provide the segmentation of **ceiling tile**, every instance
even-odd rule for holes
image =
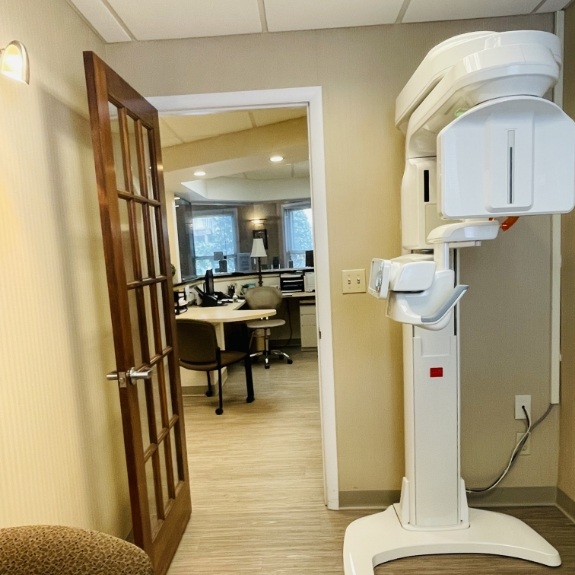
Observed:
[[[559,11],[566,7],[567,5],[571,3],[571,0],[546,0],[543,4],[537,11],[538,13],[545,12],[552,12]]]
[[[404,0],[352,0],[264,0],[268,30],[272,32],[362,26],[395,23]]]
[[[247,179],[252,180],[270,180],[292,178],[292,165],[283,165],[267,169],[247,172],[244,174]]]
[[[171,128],[164,120],[161,116],[159,119],[160,129],[160,137],[162,149],[183,143],[183,140],[177,136]]]
[[[542,0],[481,0],[480,2],[467,0],[411,0],[402,21],[404,23],[451,20],[496,17],[531,13]]]
[[[107,0],[137,40],[148,40],[216,36],[262,32],[262,28],[257,0],[145,0]]]
[[[250,113],[254,121],[255,127],[260,127],[306,116],[307,112],[306,106],[297,108],[267,108],[250,110]]]
[[[99,0],[68,0],[83,16],[91,25],[94,29],[105,41],[109,43],[131,41],[132,39],[109,9]]]
[[[249,111],[233,111],[218,114],[200,115],[190,115],[162,116],[163,123],[168,126],[175,135],[185,142],[190,142],[217,136],[219,135],[247,130],[253,128],[250,116]]]

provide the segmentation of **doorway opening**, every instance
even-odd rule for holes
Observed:
[[[266,90],[173,96],[148,97],[149,102],[162,114],[205,114],[236,110],[303,106],[307,108],[311,198],[313,218],[316,282],[315,286],[318,323],[318,350],[321,424],[324,478],[324,501],[329,509],[339,509],[334,378],[332,338],[329,259],[327,217],[327,196],[325,178],[322,92],[320,87],[307,87]]]

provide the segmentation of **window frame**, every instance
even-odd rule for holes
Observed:
[[[195,232],[195,225],[194,220],[202,218],[207,218],[219,216],[230,216],[233,227],[233,251],[226,253],[226,249],[218,250],[223,252],[228,262],[228,268],[227,273],[231,273],[237,269],[238,263],[238,254],[240,239],[239,234],[238,215],[238,211],[236,207],[224,207],[218,208],[201,209],[192,214],[192,234],[195,247],[193,259],[197,278],[204,274],[198,272],[198,262],[203,261],[211,262],[211,267],[205,269],[211,269],[217,273],[217,266],[212,254],[211,256],[199,256],[197,252],[197,246]],[[230,270],[229,261],[232,261],[234,269]]]
[[[312,210],[311,199],[284,203],[281,208],[282,212],[283,244],[283,252],[285,267],[289,267],[290,258],[293,262],[293,255],[303,255],[304,261],[302,266],[296,266],[295,262],[293,267],[300,268],[305,267],[305,252],[308,250],[298,250],[292,249],[292,237],[293,237],[290,213],[295,211],[308,209]],[[311,240],[312,244],[310,248],[312,251],[314,248],[314,239],[313,220],[311,223]]]

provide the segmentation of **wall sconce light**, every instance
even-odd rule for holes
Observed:
[[[263,283],[261,269],[261,257],[268,257],[265,249],[264,242],[262,238],[253,238],[252,249],[250,256],[253,258],[257,258],[258,266],[258,285],[262,287]]]
[[[255,226],[260,226],[264,224],[266,220],[264,219],[256,218],[258,219],[254,219],[250,220],[251,224]]]
[[[27,50],[21,42],[17,41],[11,41],[4,49],[0,49],[0,73],[8,77],[24,83],[29,84],[29,60]]]

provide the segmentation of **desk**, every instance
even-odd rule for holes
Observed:
[[[221,326],[220,324],[241,321],[246,321],[259,318],[272,316],[276,314],[276,309],[262,309],[258,310],[240,309],[244,304],[244,300],[231,303],[225,305],[212,307],[190,306],[187,311],[176,316],[176,320],[183,319],[190,319],[206,321]]]
[[[272,316],[276,314],[276,309],[262,309],[256,310],[240,309],[244,304],[244,300],[231,303],[225,305],[212,307],[190,306],[187,311],[176,316],[176,321],[184,319],[191,319],[209,322],[215,324],[217,338],[221,349],[225,349],[224,326],[225,323],[240,322]],[[183,388],[205,388],[205,379],[197,372],[180,368],[181,382]]]
[[[283,293],[283,298],[289,306],[290,299],[294,301],[294,308],[297,304],[299,311],[299,325],[302,350],[317,350],[317,330],[315,296],[315,292],[293,292],[291,293]]]

